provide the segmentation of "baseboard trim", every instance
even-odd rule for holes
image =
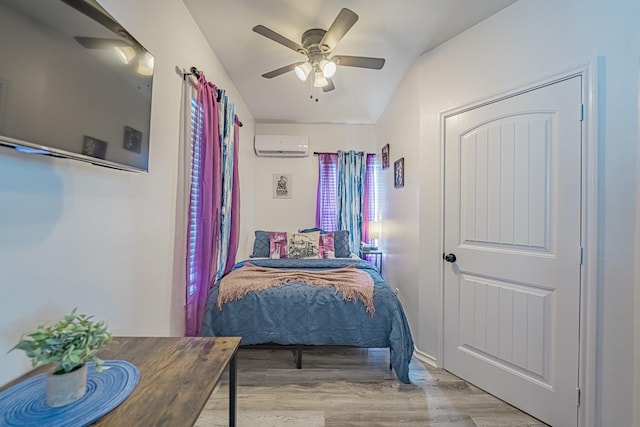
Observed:
[[[431,356],[416,349],[414,351],[414,356],[419,360],[429,365],[434,368],[439,368],[438,364],[437,363],[437,359]]]

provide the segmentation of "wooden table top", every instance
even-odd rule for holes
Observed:
[[[193,426],[230,361],[235,354],[240,342],[241,337],[114,337],[114,341],[98,353],[99,357],[105,360],[113,359],[126,360],[134,364],[140,370],[140,379],[135,389],[123,403],[97,421],[93,426],[153,426],[157,425],[176,426]],[[3,387],[0,390],[10,386],[42,371],[42,367],[26,374]]]

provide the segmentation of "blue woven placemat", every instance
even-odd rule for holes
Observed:
[[[94,422],[123,402],[135,388],[139,379],[139,370],[132,363],[122,360],[106,360],[103,365],[110,368],[97,373],[93,364],[89,363],[87,377],[87,393],[77,401],[67,405],[51,409],[46,403],[46,373],[37,375],[13,386],[0,393],[0,426],[4,427],[23,426],[70,427],[85,426]]]

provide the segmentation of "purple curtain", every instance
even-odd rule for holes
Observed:
[[[337,153],[318,153],[318,178],[316,208],[316,227],[329,231],[336,230],[337,224],[337,173],[338,157]]]
[[[239,179],[238,164],[239,142],[239,131],[240,123],[236,115],[234,118],[234,133],[233,184],[232,193],[230,235],[229,246],[224,274],[228,273],[232,268],[235,263],[239,241],[239,229],[240,218]]]
[[[366,158],[366,166],[363,205],[363,220],[361,234],[362,232],[362,240],[369,243],[369,222],[374,220],[375,210],[375,197],[374,172],[376,158],[375,154],[369,153]]]
[[[196,216],[188,225],[188,236],[195,238],[194,251],[192,259],[187,258],[187,276],[185,336],[198,336],[211,283],[216,274],[215,267],[218,257],[218,242],[220,234],[220,226],[219,222],[221,205],[222,179],[221,174],[221,152],[219,140],[219,128],[217,108],[217,89],[215,85],[206,81],[204,73],[201,73],[198,81],[197,102],[202,110],[202,124],[199,132],[199,144],[194,144],[194,148],[199,147],[199,152],[193,154],[199,157],[200,164],[199,173],[196,180],[191,185],[191,192],[199,194],[199,201],[194,208],[194,198],[190,196],[190,212]],[[195,131],[194,141],[198,139]]]

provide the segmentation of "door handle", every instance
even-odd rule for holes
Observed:
[[[448,262],[454,263],[456,260],[456,255],[452,253],[448,254],[443,254],[443,259]]]

